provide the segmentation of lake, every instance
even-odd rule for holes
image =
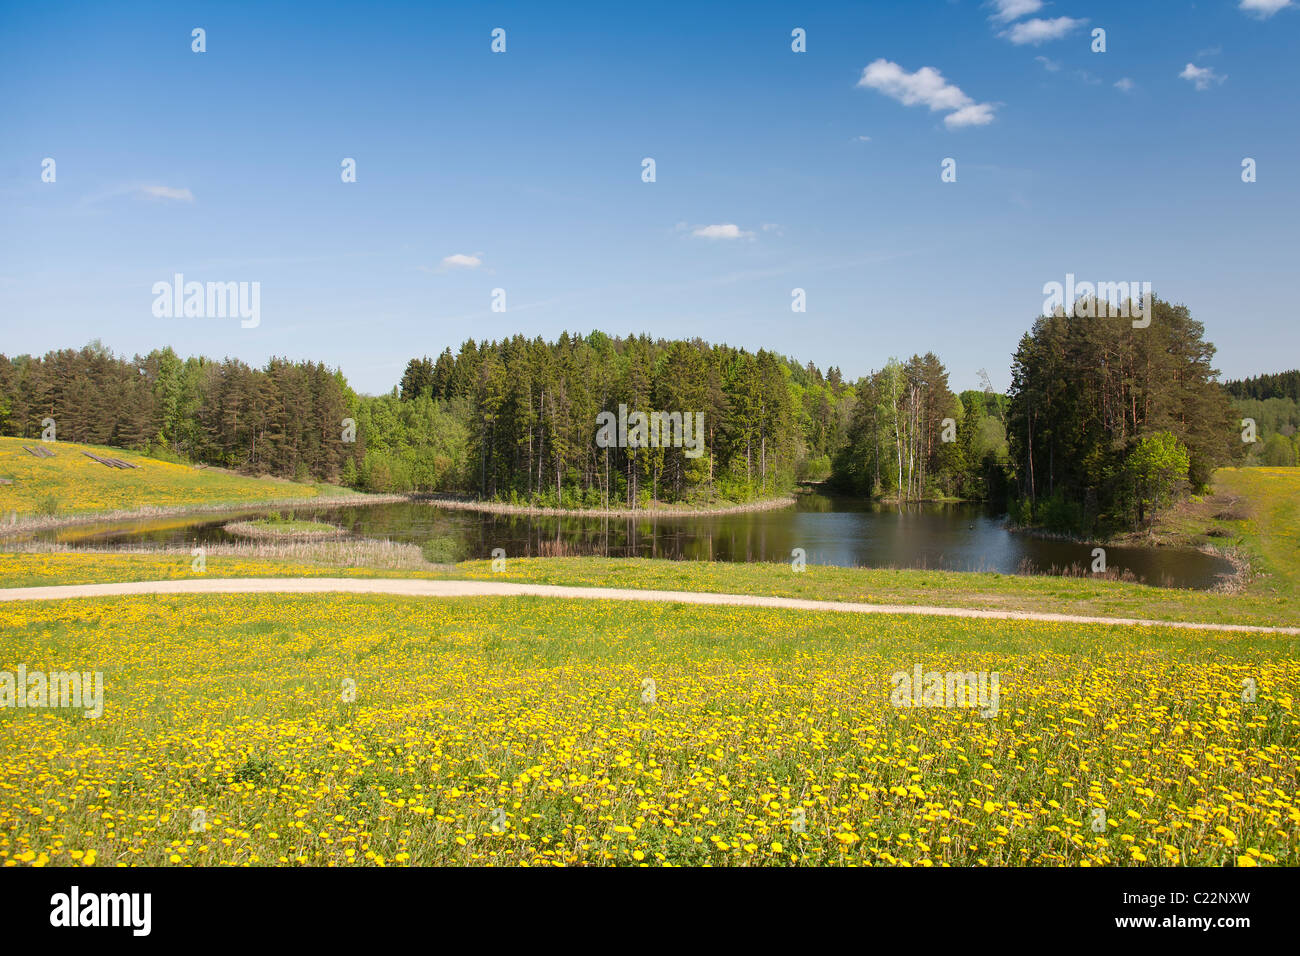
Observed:
[[[789,562],[793,548],[804,548],[808,564],[1001,572],[1059,573],[1070,566],[1092,567],[1092,545],[1042,538],[1008,530],[1003,516],[976,504],[925,503],[901,506],[803,492],[791,508],[702,517],[655,517],[619,518],[505,516],[439,509],[423,501],[335,508],[316,506],[295,509],[294,515],[338,524],[353,535],[419,544],[431,561],[489,558],[494,548],[503,548],[508,557],[566,555],[637,556],[688,560]],[[221,528],[233,516],[205,515],[198,517],[155,519],[44,532],[40,537],[84,547],[168,545],[181,546],[237,540]],[[1226,559],[1187,548],[1108,547],[1105,554],[1109,569],[1129,572],[1145,583],[1187,588],[1209,588],[1234,570]]]

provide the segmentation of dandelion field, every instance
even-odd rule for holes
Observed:
[[[104,714],[91,720],[74,710],[0,710],[0,860],[4,865],[693,864],[736,865],[1297,865],[1300,666],[1294,637],[917,617],[863,617],[778,610],[522,598],[432,600],[353,596],[212,596],[101,599],[0,605],[0,668],[103,669]],[[889,675],[919,663],[928,668],[1001,673],[1001,710],[986,720],[970,709],[892,707]],[[1094,808],[1105,810],[1104,834],[1093,829]],[[1242,699],[1246,680],[1258,687],[1254,701]],[[656,682],[652,701],[644,702],[644,679]]]

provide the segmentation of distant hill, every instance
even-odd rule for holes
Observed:
[[[1274,398],[1288,398],[1294,401],[1300,401],[1300,369],[1261,375],[1244,379],[1225,382],[1223,387],[1235,398],[1262,401]]]

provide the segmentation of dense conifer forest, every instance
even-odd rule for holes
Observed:
[[[496,500],[568,507],[644,507],[653,502],[740,502],[785,495],[804,481],[839,492],[899,501],[962,498],[1004,503],[1019,522],[1078,532],[1141,524],[1177,497],[1205,487],[1214,469],[1226,463],[1295,465],[1300,371],[1219,384],[1204,329],[1184,307],[1157,301],[1151,326],[1141,329],[1122,319],[1043,317],[1025,334],[1013,358],[1011,390],[1005,396],[985,387],[953,393],[942,359],[933,353],[892,360],[856,381],[775,353],[691,341],[562,334],[554,343],[518,336],[497,342],[466,341],[456,350],[409,360],[400,382],[387,394],[367,397],[350,388],[340,369],[275,357],[260,369],[231,358],[181,357],[169,348],[126,359],[96,343],[37,356],[0,357],[0,433],[36,439],[53,423],[57,438],[142,450],[156,456],[290,478],[339,482],[362,490],[458,493]],[[597,441],[601,413],[635,421],[638,411],[663,418],[664,434],[622,428],[617,441]],[[667,426],[673,415],[702,426],[695,451]],[[1243,437],[1248,420],[1257,440]]]

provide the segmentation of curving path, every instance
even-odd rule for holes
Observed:
[[[871,604],[721,593],[561,586],[508,582],[390,578],[202,578],[154,581],[86,584],[0,589],[0,601],[51,600],[139,595],[250,594],[285,593],[347,593],[439,598],[478,596],[510,597],[519,596],[588,600],[612,600],[736,606],[868,614],[889,614],[1160,627],[1227,632],[1246,632],[1300,635],[1300,627],[1184,622],[1017,611],[907,605]]]

